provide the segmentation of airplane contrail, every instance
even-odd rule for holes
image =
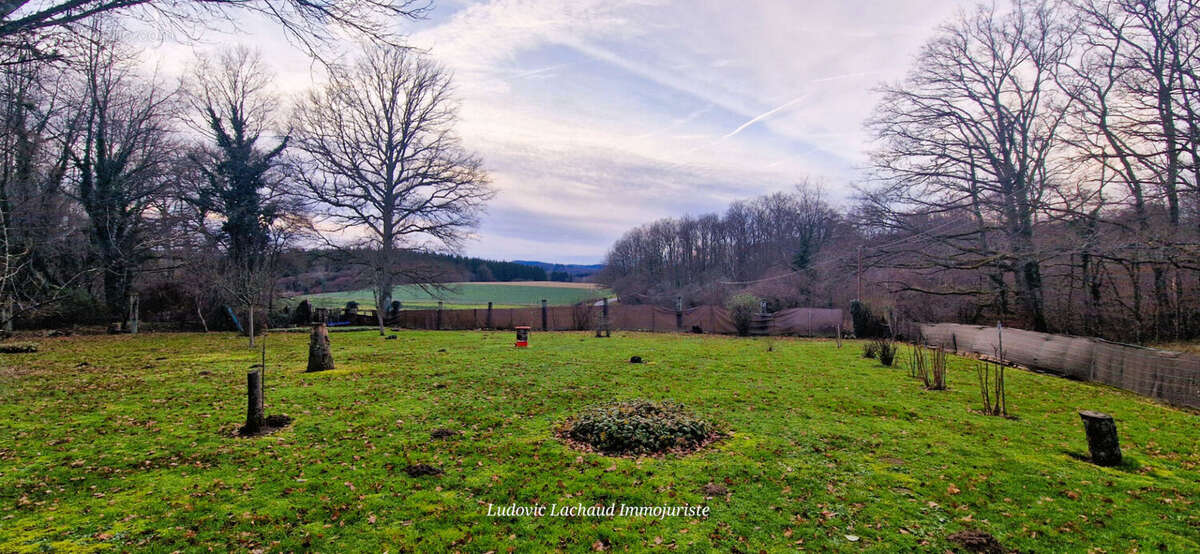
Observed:
[[[754,124],[769,117],[774,114],[806,98],[809,94],[804,94],[786,103],[759,115],[742,124],[731,132],[721,137],[725,139],[732,137]]]

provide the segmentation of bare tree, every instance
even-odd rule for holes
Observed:
[[[1196,89],[1187,83],[1200,67],[1200,4],[1186,0],[1119,2],[1076,0],[1071,4],[1082,26],[1077,36],[1079,55],[1061,66],[1060,80],[1075,99],[1070,137],[1079,154],[1075,158],[1090,165],[1093,185],[1113,197],[1124,197],[1133,219],[1123,234],[1132,239],[1129,245],[1105,254],[1116,262],[1128,264],[1135,275],[1148,265],[1152,274],[1154,307],[1153,334],[1159,338],[1182,333],[1184,289],[1180,275],[1193,253],[1181,247],[1187,234],[1181,234],[1182,195],[1188,190],[1187,167],[1197,168],[1197,106]],[[1139,320],[1142,316],[1139,280],[1133,279],[1132,304]],[[1108,225],[1122,225],[1108,217]]]
[[[391,302],[392,289],[400,278],[415,283],[428,283],[429,276],[397,262],[402,251],[427,251],[457,248],[477,222],[486,201],[494,196],[478,157],[464,149],[454,131],[457,110],[451,95],[449,72],[424,55],[410,49],[379,45],[369,46],[351,66],[333,68],[327,85],[310,93],[294,112],[294,146],[304,154],[299,158],[304,192],[320,215],[328,243],[339,248],[362,248],[372,253],[369,261],[381,335],[385,332],[383,315]]]
[[[873,158],[881,185],[868,195],[881,227],[922,238],[880,255],[899,255],[906,267],[937,272],[994,268],[991,290],[999,295],[1004,289],[1004,274],[1012,274],[1024,312],[1035,330],[1047,330],[1041,264],[1046,255],[1035,241],[1036,223],[1049,212],[1049,190],[1056,185],[1054,157],[1063,144],[1058,135],[1068,101],[1054,88],[1053,72],[1066,54],[1069,35],[1059,24],[1056,13],[1044,2],[1018,1],[1011,12],[999,13],[995,7],[982,7],[940,30],[938,37],[925,46],[913,71],[903,83],[883,89],[885,98],[868,125],[880,141]],[[925,290],[937,294],[981,294],[981,290]]]
[[[156,200],[167,191],[172,183],[167,171],[176,148],[170,123],[177,112],[174,94],[137,74],[130,55],[122,51],[118,39],[103,25],[96,25],[81,74],[78,107],[71,122],[80,138],[69,154],[73,168],[74,194],[90,220],[90,236],[103,276],[103,289],[110,316],[124,315],[126,298],[136,274],[163,235],[147,232],[153,220],[148,216]]]
[[[70,102],[69,76],[58,68],[29,63],[0,67],[0,254],[3,258],[0,270],[0,327],[11,327],[13,319],[54,307],[72,287],[81,285],[90,271],[85,262],[86,253],[78,247],[80,215],[62,189],[69,165],[69,153],[75,142],[74,128],[65,124]]]
[[[88,36],[87,28],[94,18],[108,14],[137,17],[168,31],[185,33],[192,37],[195,29],[209,26],[215,21],[236,22],[239,15],[258,14],[279,24],[288,36],[314,55],[323,46],[336,43],[340,32],[348,32],[368,40],[395,43],[397,38],[392,24],[398,18],[418,19],[432,7],[430,0],[187,0],[180,2],[167,2],[160,0],[0,0],[0,64],[15,62],[20,56],[45,59],[59,56],[61,46],[74,43],[79,35]]]

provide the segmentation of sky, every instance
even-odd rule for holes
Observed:
[[[438,0],[426,19],[401,25],[411,45],[423,49],[453,72],[463,144],[481,156],[497,194],[463,253],[493,259],[519,259],[569,263],[598,263],[623,232],[656,219],[723,211],[732,201],[790,189],[803,180],[820,183],[833,203],[846,202],[863,173],[871,140],[862,127],[878,100],[875,87],[902,79],[925,40],[967,3],[945,0]],[[236,32],[205,36],[202,42],[166,39],[147,49],[146,59],[164,74],[179,73],[195,54],[239,42],[260,49],[277,74],[276,85],[283,98],[300,94],[324,75],[275,27],[250,20]]]

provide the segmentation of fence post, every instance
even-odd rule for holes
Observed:
[[[493,302],[489,301],[487,305],[486,323],[485,327],[489,329],[493,329]]]
[[[596,331],[596,337],[598,338],[611,336],[611,325],[609,319],[609,314],[607,296],[602,299],[602,317]]]
[[[438,301],[437,309],[436,313],[435,330],[442,330],[443,310],[443,301]]]
[[[541,299],[541,309],[542,331],[548,331],[548,322],[547,303],[547,299]]]
[[[683,301],[682,296],[677,296],[675,309],[676,325],[677,331],[681,332],[683,329],[683,307],[682,309]]]
[[[131,334],[138,334],[139,318],[139,313],[140,309],[139,302],[139,295],[135,292],[131,292],[128,297],[128,309],[129,313],[128,328]]]

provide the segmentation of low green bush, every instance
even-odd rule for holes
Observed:
[[[883,366],[892,366],[896,356],[898,348],[893,341],[886,339],[876,339],[872,344],[874,345],[880,361]]]
[[[22,342],[20,343],[4,343],[0,344],[0,353],[32,353],[37,352],[39,346],[35,343],[28,343]]]
[[[568,420],[559,429],[559,435],[603,453],[619,455],[634,454],[653,454],[694,450],[713,440],[718,434],[716,427],[707,421],[698,418],[682,405],[671,401],[655,402],[644,400],[632,400],[601,405],[590,408],[577,417]]]

